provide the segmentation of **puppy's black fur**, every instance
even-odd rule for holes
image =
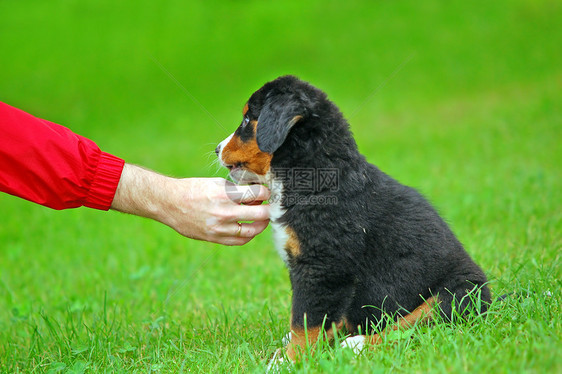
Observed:
[[[293,76],[284,76],[266,84],[250,97],[246,114],[250,122],[257,121],[254,135],[260,150],[272,155],[269,170],[274,183],[283,183],[282,196],[272,196],[272,200],[280,198],[284,214],[272,224],[291,230],[297,244],[287,249],[287,260],[293,292],[292,329],[304,327],[305,319],[308,328],[343,323],[350,332],[376,332],[385,328],[384,313],[397,317],[407,315],[432,297],[437,300],[440,313],[445,320],[451,320],[455,310],[462,315],[485,312],[491,298],[485,274],[473,261],[447,225],[427,200],[415,190],[401,184],[368,162],[358,151],[356,143],[342,114],[323,92]],[[322,188],[316,179],[314,191],[297,188],[294,179],[278,177],[277,171],[300,169],[335,169],[339,171],[337,191],[328,187]],[[299,202],[312,200],[317,201],[337,200],[337,204],[303,204]]]

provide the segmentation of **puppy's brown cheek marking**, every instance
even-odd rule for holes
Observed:
[[[227,145],[224,148],[222,154],[224,163],[234,165],[240,163],[244,164],[244,168],[259,175],[264,175],[269,171],[272,155],[268,153],[261,151],[258,146],[255,137],[245,142],[241,140],[239,136],[234,135]],[[251,121],[249,125],[253,126],[255,135],[256,121]]]
[[[294,258],[295,257],[299,256],[301,254],[300,243],[294,231],[291,227],[287,226],[285,229],[286,233],[287,233],[288,237],[287,241],[285,245],[285,250],[289,256]]]

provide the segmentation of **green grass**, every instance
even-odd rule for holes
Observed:
[[[520,296],[493,305],[489,316],[473,325],[422,327],[358,358],[345,350],[325,347],[296,368],[295,372],[537,372],[562,372],[561,274],[562,220],[562,8],[558,2],[525,0],[485,2],[347,1],[284,2],[282,7],[259,1],[181,2],[32,1],[0,3],[0,100],[66,126],[96,141],[101,148],[133,162],[175,176],[226,176],[211,166],[213,147],[238,125],[242,106],[249,95],[266,81],[287,73],[296,74],[325,90],[347,116],[366,158],[406,184],[417,187],[433,201],[489,277],[494,295],[516,291]],[[287,274],[275,251],[268,231],[246,246],[233,248],[184,239],[167,227],[140,218],[85,209],[57,212],[5,195],[0,195],[0,371],[9,373],[184,372],[262,372],[288,329],[291,290]]]

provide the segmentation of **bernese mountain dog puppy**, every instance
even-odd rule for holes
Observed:
[[[428,201],[414,189],[401,184],[371,164],[360,154],[348,124],[339,110],[322,91],[293,76],[284,76],[267,83],[253,94],[244,107],[242,123],[233,134],[218,145],[216,151],[222,165],[229,169],[231,178],[239,184],[266,183],[271,190],[271,221],[277,248],[289,271],[292,288],[291,334],[286,349],[286,356],[294,361],[306,344],[316,342],[319,336],[331,339],[339,329],[350,335],[342,344],[353,347],[379,343],[388,322],[394,320],[389,326],[395,329],[434,319],[438,313],[444,321],[485,312],[491,298],[485,274],[469,256],[448,226]]]

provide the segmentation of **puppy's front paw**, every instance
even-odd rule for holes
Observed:
[[[341,343],[341,347],[344,348],[348,348],[352,349],[355,354],[360,354],[363,349],[364,350],[366,337],[363,335],[359,335],[355,336],[351,336],[347,338]]]
[[[283,346],[287,346],[290,343],[291,339],[291,332],[289,332],[282,338],[282,342]]]
[[[290,360],[287,360],[284,356],[284,351],[282,348],[278,348],[275,352],[273,356],[267,366],[266,371],[267,374],[274,374],[279,373],[283,370],[282,369],[287,367],[288,363],[290,363]]]

